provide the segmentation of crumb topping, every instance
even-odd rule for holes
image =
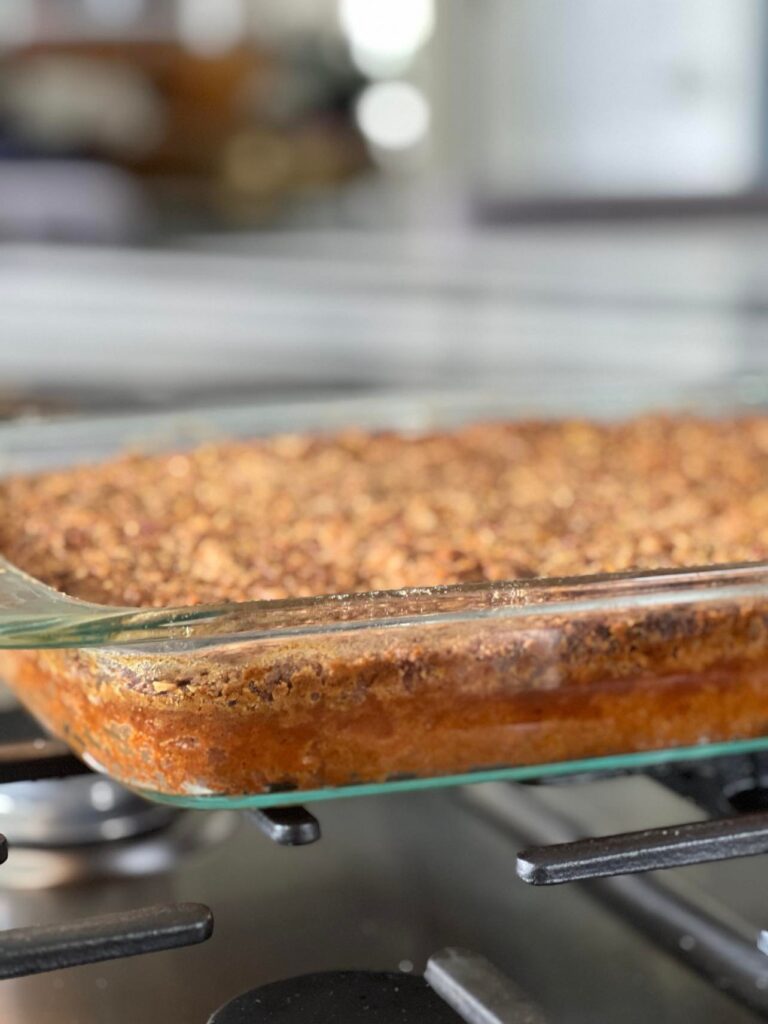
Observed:
[[[482,423],[417,437],[349,430],[333,436],[285,435],[263,440],[212,442],[190,451],[158,455],[127,454],[102,464],[7,479],[0,483],[0,552],[24,571],[75,597],[104,603],[154,607],[446,584],[768,559],[768,416],[714,419],[655,414],[610,424],[581,420]]]

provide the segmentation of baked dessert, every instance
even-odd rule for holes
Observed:
[[[768,416],[721,419],[655,415],[610,424],[575,420],[477,424],[422,436],[346,431],[335,436],[286,436],[244,442],[226,441],[164,455],[127,454],[103,464],[4,480],[0,486],[0,551],[10,562],[75,598],[117,606],[157,607],[309,597],[330,594],[757,561],[768,558]],[[119,779],[158,793],[234,795],[464,772],[493,766],[538,763],[760,735],[768,731],[768,609],[762,599],[740,596],[728,601],[642,605],[568,615],[543,605],[522,616],[412,624],[219,644],[191,653],[114,649],[2,652],[0,665],[21,696],[48,726]],[[536,600],[513,589],[479,590],[479,606]]]

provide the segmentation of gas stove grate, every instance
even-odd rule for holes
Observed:
[[[198,903],[167,903],[135,910],[91,917],[64,924],[10,929],[0,933],[0,979],[10,979],[65,968],[166,950],[200,943],[212,936],[213,918],[210,908]]]
[[[712,817],[706,820],[620,834],[531,847],[520,852],[517,859],[517,874],[525,882],[535,885],[549,885],[708,863],[768,853],[768,759],[764,753],[714,758],[699,762],[656,768],[648,772],[656,781],[677,793],[691,799]],[[721,816],[730,809],[740,813]]]

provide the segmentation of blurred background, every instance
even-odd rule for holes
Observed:
[[[709,378],[763,370],[768,350],[768,10],[757,0],[580,0],[249,0],[3,0],[0,4],[0,410],[108,408],[377,387],[433,387],[448,383],[530,379],[543,388],[554,373]]]

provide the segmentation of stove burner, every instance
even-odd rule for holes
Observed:
[[[14,846],[68,846],[109,841],[147,834],[169,824],[177,812],[161,805],[149,803],[108,778],[90,774],[80,776],[25,782],[14,782],[0,787],[0,830]]]
[[[399,973],[356,971],[338,971],[312,974],[273,983],[242,994],[213,1014],[208,1024],[337,1024],[342,1021],[346,1024],[459,1024],[461,1018],[440,999],[423,978]]]
[[[202,813],[185,812],[174,815],[168,824],[152,831],[106,842],[59,846],[10,844],[11,854],[0,871],[0,889],[38,890],[109,878],[127,878],[153,875],[172,870],[187,856],[227,841],[240,823],[239,815],[229,811],[211,811]]]

